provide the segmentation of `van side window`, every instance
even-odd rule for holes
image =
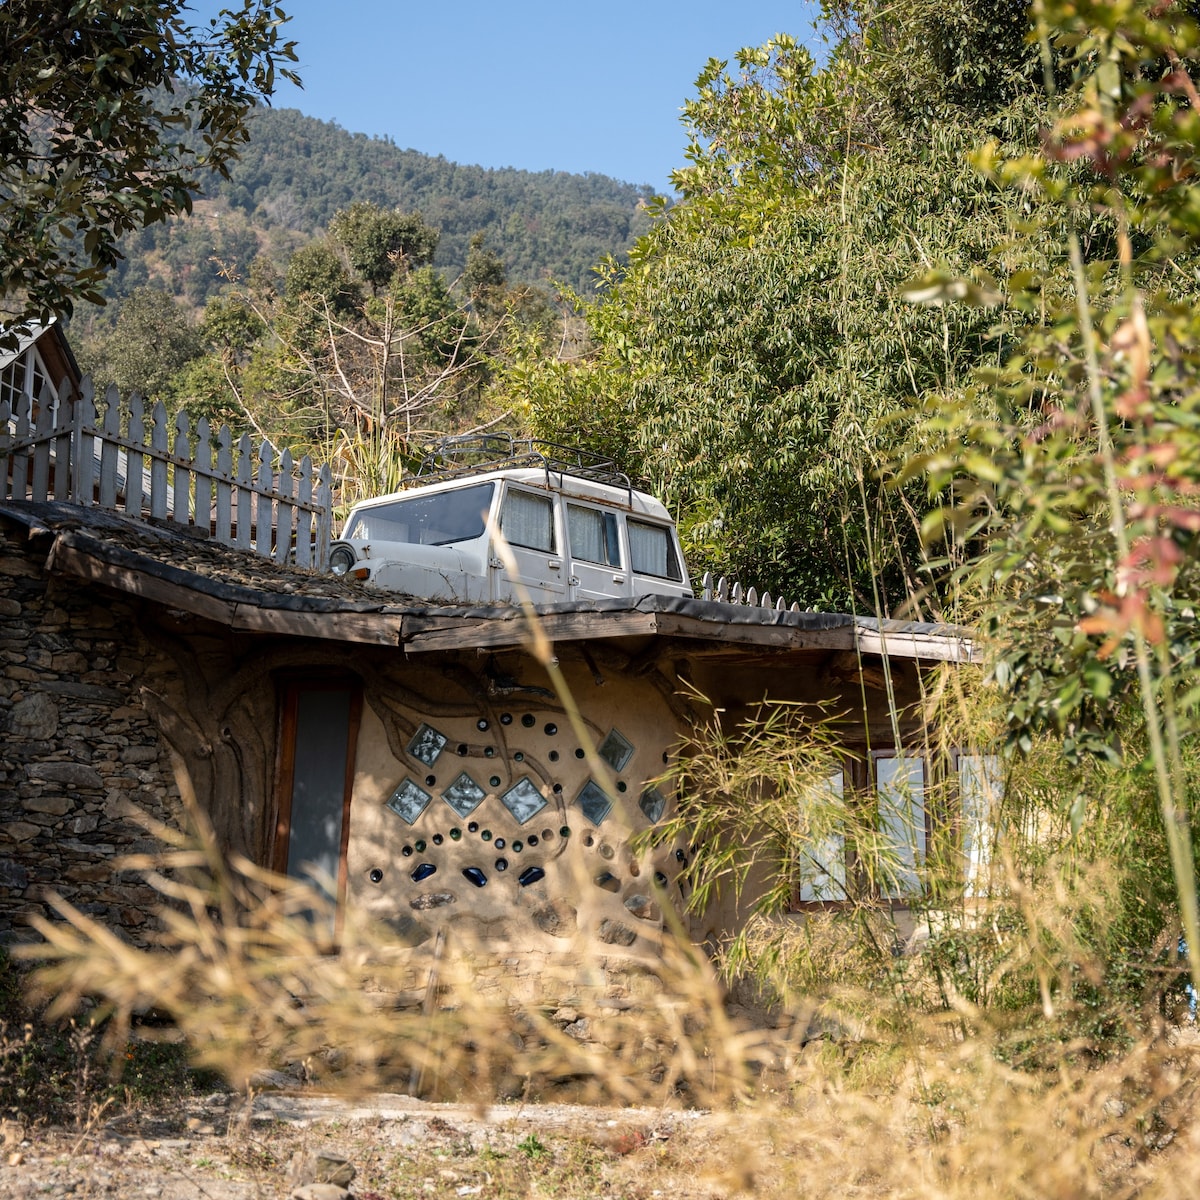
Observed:
[[[513,545],[550,553],[555,553],[553,513],[553,503],[549,498],[517,490],[509,490],[505,499],[501,519],[501,534]]]
[[[666,527],[629,519],[627,523],[633,571],[639,573],[682,582],[682,573],[670,530]]]
[[[569,538],[572,557],[583,561],[616,567],[620,567],[621,563],[617,514],[572,504],[567,504]]]

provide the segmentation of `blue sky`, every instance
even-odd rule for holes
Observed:
[[[535,170],[594,171],[665,192],[670,170],[683,164],[684,138],[679,111],[708,57],[730,59],[741,46],[760,44],[782,30],[815,47],[812,25],[817,6],[809,0],[691,0],[686,5],[652,0],[603,0],[585,5],[567,0],[339,0],[279,0],[292,17],[289,35],[298,41],[304,92],[285,85],[274,102],[338,124],[353,132],[391,136],[397,145],[465,163]],[[210,15],[222,4],[195,0],[196,15]]]

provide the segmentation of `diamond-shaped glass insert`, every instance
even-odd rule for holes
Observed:
[[[644,791],[639,802],[639,807],[648,820],[652,823],[657,823],[661,818],[666,808],[666,797],[656,788],[651,787]]]
[[[525,777],[503,794],[500,800],[519,824],[524,824],[546,806],[547,801],[530,779]]]
[[[618,772],[624,769],[634,752],[634,746],[614,727],[598,748],[598,755]]]
[[[407,749],[409,755],[428,766],[432,766],[446,745],[448,740],[446,736],[427,724],[422,724],[410,742]]]
[[[461,772],[454,781],[443,790],[442,798],[459,816],[465,817],[477,807],[487,794],[466,772]]]
[[[612,800],[595,781],[589,780],[577,797],[577,801],[584,814],[591,823],[598,825],[602,823],[612,808]]]
[[[387,807],[396,813],[411,825],[416,821],[431,799],[431,795],[410,779],[406,778],[395,790],[387,802]]]

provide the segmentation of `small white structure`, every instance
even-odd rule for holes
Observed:
[[[505,434],[443,441],[403,491],[361,503],[348,516],[341,539],[331,545],[330,570],[377,586],[442,603],[475,604],[510,603],[519,600],[518,583],[536,605],[658,594],[685,598],[693,595],[673,521],[661,502],[635,489],[611,461],[534,439],[515,440]]]

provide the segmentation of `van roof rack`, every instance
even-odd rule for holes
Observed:
[[[570,475],[622,488],[632,500],[632,485],[627,475],[619,471],[614,460],[588,451],[534,438],[515,438],[507,432],[446,437],[433,444],[408,482],[411,486],[509,468],[535,467],[545,470],[548,486],[552,474],[562,475]]]

